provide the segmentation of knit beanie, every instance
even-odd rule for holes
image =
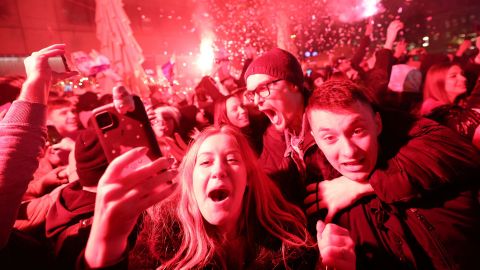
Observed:
[[[75,145],[75,152],[76,168],[80,183],[82,186],[91,187],[97,186],[99,180],[105,171],[108,165],[108,162],[100,143],[96,133],[93,129],[85,129],[78,136]]]
[[[275,48],[254,59],[248,67],[246,71],[244,76],[245,80],[251,75],[256,74],[265,74],[279,79],[283,79],[292,83],[298,86],[303,91],[304,87],[303,86],[304,78],[302,69],[300,64],[296,58],[290,53],[286,51],[279,48]]]

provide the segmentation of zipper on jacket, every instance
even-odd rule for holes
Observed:
[[[441,257],[440,259],[443,261],[444,265],[448,267],[447,269],[457,269],[455,265],[456,265],[452,260],[447,252],[436,236],[429,233],[428,235],[431,240],[431,241],[435,246],[436,247],[438,252]],[[409,211],[413,213],[417,218],[429,232],[433,231],[434,229],[433,225],[429,222],[425,216],[421,214],[417,208],[410,208]],[[433,262],[434,258],[432,258]]]
[[[423,215],[419,213],[417,208],[411,208],[410,211],[415,214],[415,215],[421,222],[428,231],[432,231],[434,228],[432,224],[430,223],[429,222]]]

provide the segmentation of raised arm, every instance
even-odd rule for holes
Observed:
[[[52,72],[48,64],[48,58],[64,54],[65,50],[65,44],[56,44],[37,51],[25,59],[27,78],[23,86],[18,100],[14,102],[4,118],[0,123],[0,248],[4,248],[7,242],[20,205],[21,199],[38,165],[38,157],[45,143],[46,135],[46,104],[52,79],[70,76],[75,73],[59,74]]]
[[[450,129],[428,119],[421,119],[416,122],[408,135],[408,140],[392,158],[385,158],[386,162],[380,166],[372,175],[369,181],[378,197],[387,203],[406,202],[426,195],[441,189],[460,187],[465,184],[479,185],[476,181],[480,171],[480,157],[478,151],[467,141]]]
[[[367,22],[365,32],[365,34],[360,43],[356,51],[351,60],[351,64],[353,68],[357,70],[361,69],[360,64],[365,56],[366,52],[367,49],[371,42],[371,37],[373,30],[373,26],[374,25],[369,22]]]

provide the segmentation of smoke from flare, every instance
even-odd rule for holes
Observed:
[[[384,11],[384,9],[380,2],[382,0],[338,0],[336,1],[330,1],[327,5],[328,10],[340,21],[344,23],[354,23],[375,15],[379,13]]]
[[[205,35],[202,39],[200,45],[200,53],[197,60],[197,65],[203,75],[206,75],[210,73],[212,69],[214,61],[214,40],[212,35]]]

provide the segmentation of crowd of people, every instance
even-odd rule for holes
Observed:
[[[55,44],[32,53],[25,61],[26,79],[6,78],[2,80],[0,122],[0,267],[6,269],[280,269],[477,269],[480,240],[480,184],[476,179],[480,174],[480,37],[476,38],[474,54],[466,52],[473,44],[466,40],[454,54],[430,54],[423,48],[406,49],[405,41],[396,41],[404,24],[394,19],[387,28],[385,44],[368,60],[365,56],[372,30],[367,27],[365,37],[354,56],[335,59],[329,66],[306,70],[295,56],[286,50],[275,48],[247,61],[240,78],[229,76],[216,80],[206,75],[196,87],[193,103],[169,104],[142,100],[120,84],[104,97],[90,92],[74,98],[59,96],[49,91],[56,81],[75,75],[75,71],[56,73],[49,68],[48,59],[65,53],[66,44]],[[111,103],[119,114],[127,115],[138,106],[144,106],[162,156],[154,160],[146,159],[147,147],[128,149],[110,163],[95,127],[92,109]]]

